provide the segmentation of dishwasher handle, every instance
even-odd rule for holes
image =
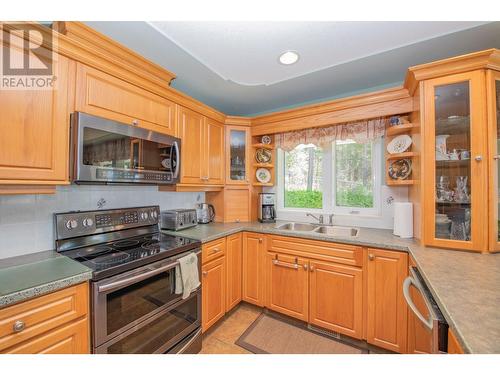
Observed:
[[[423,290],[419,286],[412,276],[408,276],[403,283],[403,294],[406,301],[408,305],[412,311],[416,316],[430,331],[434,328],[433,323],[432,310],[426,300]],[[422,295],[426,304],[429,309],[430,315],[429,319],[426,319],[418,309],[412,299],[410,293],[410,286],[413,284]]]

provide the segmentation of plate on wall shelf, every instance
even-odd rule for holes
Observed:
[[[271,179],[271,174],[269,170],[265,168],[258,168],[256,171],[256,176],[257,180],[261,183],[269,183]]]
[[[406,135],[401,135],[397,136],[391,140],[387,146],[387,151],[391,154],[401,153],[406,151],[411,146],[412,142],[412,138],[408,135],[404,134]]]
[[[261,142],[263,144],[270,145],[272,141],[271,137],[268,135],[264,135],[263,137],[262,135]]]
[[[412,161],[409,159],[399,159],[390,164],[388,170],[388,174],[391,179],[396,180],[406,180],[410,176],[412,168]]]
[[[258,163],[266,164],[271,162],[272,154],[271,150],[266,149],[262,148],[260,148],[256,150],[255,158]]]

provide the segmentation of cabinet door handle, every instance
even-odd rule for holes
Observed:
[[[286,263],[282,263],[277,260],[273,260],[273,264],[276,266],[282,267],[295,269],[297,270],[299,269],[299,265],[297,263],[291,264]]]
[[[208,273],[207,271],[203,271],[202,274],[205,278],[206,277]]]
[[[494,158],[492,159],[496,160],[499,160],[500,159],[500,155],[496,155],[492,157]]]
[[[24,330],[25,328],[25,323],[23,321],[19,320],[13,324],[13,331],[16,332],[20,332]]]
[[[135,119],[132,121],[132,125],[137,126],[139,123],[137,119]]]
[[[373,254],[369,254],[368,257],[369,260],[372,261],[376,258],[375,257]]]
[[[309,267],[310,271],[310,272],[314,272],[314,266],[312,265]]]
[[[477,155],[476,157],[475,155],[475,160],[478,162],[482,161],[483,158],[482,155]]]
[[[259,243],[262,243],[263,241],[263,239],[261,238],[259,238]]]
[[[308,265],[306,264],[303,265],[304,270],[308,271],[306,270],[308,270]]]

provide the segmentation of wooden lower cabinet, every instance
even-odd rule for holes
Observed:
[[[310,275],[309,290],[309,322],[314,325],[359,339],[362,339],[363,317],[363,270],[358,267],[332,263],[322,262],[311,260],[309,264]]]
[[[226,312],[230,311],[233,308],[242,300],[242,233],[238,233],[227,237],[226,242],[226,253],[227,275],[227,286],[226,293],[227,295]]]
[[[367,275],[367,339],[368,343],[390,350],[405,354],[407,346],[407,307],[402,290],[402,284],[407,275],[408,254],[401,252],[368,248]]]
[[[308,263],[307,259],[274,253],[266,253],[266,307],[273,310],[293,317],[304,321],[308,320],[309,305],[308,270]]]
[[[18,353],[33,354],[37,353],[68,354],[78,354],[89,353],[89,326],[88,322],[89,302],[89,287],[87,282],[78,285],[69,287],[55,292],[13,305],[0,310],[0,353]]]
[[[243,235],[243,257],[242,261],[243,267],[242,294],[242,300],[263,307],[264,305],[264,297],[265,275],[264,267],[265,257],[265,243],[266,236],[262,234],[246,232]]]
[[[221,318],[225,315],[226,297],[226,258],[224,256],[207,263],[202,266],[202,331],[205,332]]]

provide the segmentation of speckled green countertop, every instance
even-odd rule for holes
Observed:
[[[54,251],[47,251],[18,257],[8,258],[0,260],[0,308],[31,298],[86,281],[91,278],[91,270],[77,262],[67,257],[59,255]]]
[[[471,353],[500,353],[500,254],[481,254],[424,247],[413,240],[407,240],[394,236],[390,230],[365,228],[360,228],[359,235],[354,238],[334,237],[311,232],[294,232],[276,229],[276,227],[286,222],[278,222],[274,224],[253,223],[234,223],[228,224],[214,223],[201,225],[178,232],[163,231],[166,233],[180,235],[206,242],[238,232],[245,231],[313,239],[409,252],[413,256],[422,275],[451,328],[452,328],[465,351]]]

